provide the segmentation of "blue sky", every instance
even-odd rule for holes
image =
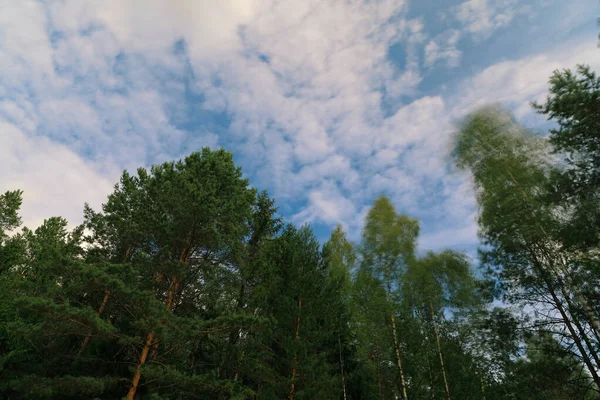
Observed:
[[[551,71],[585,62],[600,72],[600,51],[597,47],[599,4],[596,0],[569,2],[554,0],[469,0],[465,1],[401,0],[107,0],[5,1],[0,1],[0,190],[24,189],[23,215],[26,225],[35,226],[51,215],[62,215],[75,224],[81,221],[84,201],[98,209],[122,171],[182,157],[205,146],[230,150],[254,186],[270,191],[287,220],[297,224],[310,223],[323,241],[335,225],[342,224],[352,239],[359,239],[363,218],[374,198],[383,193],[390,197],[399,211],[421,220],[420,250],[450,247],[473,252],[477,244],[475,200],[469,176],[454,170],[448,160],[449,141],[456,121],[473,108],[489,102],[499,102],[510,108],[525,126],[535,129],[547,125],[530,110],[529,101],[543,98]]]

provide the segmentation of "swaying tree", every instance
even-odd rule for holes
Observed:
[[[519,301],[534,307],[539,316],[545,315],[548,321],[557,319],[562,323],[556,326],[555,334],[569,337],[599,388],[598,370],[599,361],[597,349],[598,318],[589,309],[589,300],[579,293],[572,277],[576,272],[571,255],[560,241],[561,218],[553,204],[545,201],[551,169],[547,156],[548,152],[542,140],[519,127],[509,114],[496,107],[489,107],[470,115],[463,124],[456,138],[455,155],[458,166],[467,169],[472,173],[478,192],[480,234],[489,250],[485,254],[484,261],[495,270],[498,277],[510,289],[506,292],[512,301]]]
[[[550,80],[550,92],[545,104],[533,107],[558,125],[546,139],[522,128],[507,111],[493,105],[467,115],[456,134],[453,154],[457,165],[471,174],[479,207],[480,259],[486,270],[476,271],[464,254],[449,250],[421,254],[416,250],[419,222],[397,212],[388,197],[378,197],[367,214],[359,245],[352,244],[339,225],[322,247],[311,228],[285,224],[269,194],[252,189],[228,151],[204,149],[180,160],[124,173],[99,211],[85,204],[82,226],[72,227],[61,217],[50,217],[34,230],[21,226],[22,191],[8,191],[0,196],[0,400],[77,399],[185,400],[190,399],[339,399],[407,399],[538,400],[600,400],[600,266],[598,249],[600,221],[600,79],[585,65],[575,71],[556,71]]]
[[[416,239],[419,231],[418,222],[403,215],[398,215],[390,201],[387,197],[383,196],[377,199],[366,217],[361,246],[362,264],[361,268],[380,281],[385,290],[390,309],[390,327],[393,340],[393,348],[395,355],[395,361],[398,371],[398,386],[401,399],[407,400],[407,382],[403,365],[403,351],[397,323],[397,314],[399,299],[399,294],[401,287],[401,279],[408,266],[414,259],[415,255]]]
[[[354,353],[352,346],[353,334],[351,328],[354,321],[351,311],[352,271],[356,267],[357,259],[354,247],[348,240],[345,233],[339,224],[331,235],[329,240],[324,244],[322,252],[328,274],[328,291],[332,292],[333,301],[330,305],[329,309],[332,319],[332,326],[336,332],[331,334],[337,337],[337,349],[339,353],[339,370],[343,400],[347,400],[349,395],[348,374],[354,366],[352,360]]]
[[[445,312],[464,312],[476,304],[475,283],[469,263],[464,255],[447,250],[437,254],[430,252],[424,257],[410,264],[404,277],[404,295],[415,315],[426,328],[425,338],[433,336],[441,375],[445,398],[450,400],[450,385],[448,379],[447,367],[444,358],[440,330],[443,325]],[[425,346],[431,345],[426,341]]]

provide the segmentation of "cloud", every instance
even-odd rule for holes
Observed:
[[[456,106],[453,112],[456,116],[462,115],[469,111],[486,103],[495,102],[511,107],[520,118],[532,113],[529,103],[535,100],[543,100],[547,92],[548,86],[548,81],[554,70],[566,68],[573,68],[580,63],[586,63],[595,69],[600,69],[600,53],[592,40],[582,42],[570,43],[550,52],[528,56],[521,59],[503,61],[486,68],[468,80],[461,91],[457,93],[453,101]]]
[[[349,227],[348,222],[354,218],[357,212],[355,204],[341,194],[336,184],[329,182],[324,182],[319,188],[311,191],[308,197],[308,204],[304,209],[293,216],[292,221],[299,224],[314,222],[323,222],[331,226],[342,224],[347,231]]]
[[[458,51],[457,45],[461,36],[460,32],[457,30],[451,29],[439,35],[434,39],[430,40],[425,47],[425,52],[424,63],[425,67],[430,67],[439,62],[445,62],[448,67],[458,67],[462,53],[459,49]]]
[[[225,55],[240,48],[238,28],[253,17],[262,7],[257,0],[224,0],[220,1],[200,0],[196,1],[174,0],[167,2],[159,0],[133,0],[129,1],[109,0],[99,2],[92,0],[64,0],[50,5],[49,10],[53,24],[58,31],[72,33],[90,29],[106,29],[112,34],[121,49],[131,52],[157,57],[163,57],[169,52],[174,41],[183,38],[189,43],[193,60],[208,60]]]
[[[453,121],[482,102],[502,101],[526,116],[527,101],[542,95],[551,69],[598,57],[586,47],[566,46],[559,51],[502,62],[472,73],[467,67],[451,95],[435,90],[423,96],[423,84],[438,64],[456,67],[467,49],[456,47],[465,35],[484,39],[524,11],[515,1],[467,1],[453,10],[462,27],[432,36],[424,18],[409,18],[404,0],[355,0],[173,1],[145,0],[119,1],[65,0],[42,2],[24,0],[8,4],[0,15],[0,122],[2,139],[9,138],[2,150],[2,188],[25,188],[26,200],[23,211],[27,223],[35,224],[46,216],[60,214],[78,223],[83,200],[99,205],[121,170],[177,158],[206,145],[223,145],[234,154],[255,187],[269,189],[295,223],[343,224],[356,239],[369,204],[378,194],[387,193],[400,211],[424,220],[424,247],[447,242],[440,239],[454,236],[456,243],[476,242],[472,227],[474,205],[467,177],[451,172],[446,162]],[[391,46],[401,49],[403,62],[389,59]],[[48,193],[49,201],[43,202],[41,193]]]
[[[520,4],[518,0],[467,0],[454,8],[454,13],[455,17],[462,25],[465,31],[469,33],[475,40],[483,40],[489,38],[494,31],[507,26],[518,14],[527,14],[531,12],[530,6]]]
[[[477,235],[477,225],[475,221],[469,221],[470,223],[461,227],[454,227],[442,229],[432,233],[422,234],[418,241],[419,249],[423,251],[431,250],[433,251],[446,248],[471,248],[476,243],[474,239]]]
[[[51,216],[62,216],[71,221],[80,221],[84,203],[87,202],[97,209],[112,188],[113,183],[118,176],[118,171],[103,175],[94,166],[67,148],[43,137],[30,138],[16,126],[5,122],[0,122],[0,134],[2,141],[0,148],[0,159],[2,163],[0,170],[0,193],[10,190],[20,189],[24,191],[23,202],[21,213],[26,217],[26,226],[35,227]]]

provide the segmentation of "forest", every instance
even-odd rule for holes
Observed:
[[[0,399],[376,399],[539,400],[600,399],[600,78],[587,66],[554,72],[545,102],[531,106],[554,125],[548,132],[534,132],[519,125],[510,112],[497,105],[488,105],[469,114],[457,124],[452,151],[454,166],[472,178],[477,199],[480,247],[477,261],[451,249],[422,254],[417,248],[420,222],[396,209],[388,197],[377,197],[365,218],[360,242],[352,243],[339,225],[322,245],[309,226],[297,227],[282,219],[270,194],[252,188],[227,151],[205,148],[180,160],[124,173],[99,211],[85,204],[82,224],[73,229],[62,217],[50,217],[34,230],[23,227],[19,212],[23,194],[19,189],[0,194]]]

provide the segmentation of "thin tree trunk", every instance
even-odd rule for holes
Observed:
[[[146,339],[140,355],[128,394],[126,398],[129,400],[133,400],[138,387],[139,381],[141,377],[141,369],[146,362],[151,347],[153,347],[152,357],[154,357],[158,349],[159,342],[154,340],[154,332],[150,332],[146,335]],[[174,285],[177,281],[174,279],[171,283],[169,287],[169,292],[167,298],[166,304],[166,308],[169,312],[172,308],[173,296],[172,294]]]
[[[555,303],[558,310],[578,349],[581,354],[582,359],[589,371],[597,387],[600,389],[600,378],[598,374],[584,348],[572,325],[570,320],[564,309],[551,284],[548,281],[547,285],[552,298]]]
[[[565,301],[572,321],[586,345],[591,356],[596,364],[596,368],[600,368],[600,359],[588,336],[580,322],[577,316],[577,311],[564,285],[560,281],[556,284]],[[542,245],[541,250],[552,272],[566,280],[570,288],[578,293],[569,276],[568,277],[566,262],[562,256],[553,257],[549,251],[544,247]],[[595,319],[592,310],[592,314],[586,313],[589,320],[588,322],[592,331],[595,335],[596,338],[597,332],[594,325]],[[585,310],[585,306],[589,306],[586,300],[580,295],[578,296],[577,301]],[[554,262],[557,257],[561,265],[557,267]]]
[[[180,286],[181,282],[177,277],[173,277],[167,291],[167,298],[165,303],[167,311],[172,311],[174,305],[175,297]],[[179,262],[183,262],[187,264],[189,260],[191,249],[189,245],[183,249],[179,258]],[[150,358],[154,359],[157,355],[160,343],[160,340],[157,340],[153,346],[152,352]],[[165,274],[160,274],[158,280],[159,284],[165,277]],[[188,236],[188,241],[191,240],[191,232]]]
[[[436,322],[432,304],[430,301],[429,305],[430,315],[432,322],[435,336],[436,340],[437,350],[441,368],[444,387],[446,398],[446,400],[450,400],[450,393],[444,362],[441,346],[440,339],[439,330]]]
[[[600,367],[600,359],[591,342],[583,327],[579,321],[576,315],[576,311],[571,301],[568,297],[568,294],[562,285],[561,285],[560,289],[562,294],[565,299],[573,323],[579,332],[581,337],[585,343],[591,356],[596,364],[596,368]]]
[[[395,352],[399,374],[400,385],[401,395],[401,399],[408,400],[405,380],[403,368],[402,363],[401,352],[399,342],[397,335],[397,329],[396,325],[395,316],[392,312],[391,317],[392,327]]]
[[[580,304],[583,309],[584,313],[588,318],[590,327],[597,341],[600,339],[600,322],[597,313],[594,311],[585,297],[578,288],[576,284],[574,284],[572,279],[568,272],[567,266],[567,262],[565,257],[559,256],[559,260],[562,265],[561,269],[562,275],[569,285],[569,289],[570,289],[574,292],[576,301]]]
[[[533,257],[534,262],[541,273],[551,295],[556,304],[558,310],[578,349],[581,353],[582,358],[599,389],[600,389],[600,379],[579,338],[576,334],[566,313],[558,297],[557,297],[552,284],[547,278],[543,267],[533,252],[530,249],[530,252]],[[533,197],[525,192],[522,187],[508,168],[506,171],[513,182],[519,189],[524,196],[530,199]],[[600,329],[600,323],[595,316],[588,315],[593,330]],[[549,237],[544,227],[540,224],[538,224],[544,236]],[[564,274],[565,279],[571,281],[567,273]],[[535,212],[532,211],[532,217],[536,218]],[[568,286],[575,286],[571,284]]]
[[[435,384],[433,376],[433,372],[430,358],[429,347],[429,341],[427,337],[425,345],[427,364],[429,376],[429,380],[431,392],[430,400],[435,400]]]
[[[193,376],[196,372],[196,354],[198,351],[198,346],[199,346],[198,342],[195,342],[194,345],[194,350],[192,354],[192,358],[190,364],[190,369]]]
[[[290,400],[294,400],[295,394],[295,382],[297,373],[296,369],[297,359],[297,351],[296,349],[294,356],[292,364],[292,374],[291,381],[290,390],[288,398]],[[298,306],[298,314],[296,319],[295,342],[296,344],[299,339],[300,323],[300,319],[302,303],[302,299],[300,297],[297,304]]]
[[[600,378],[583,345],[582,344],[580,339],[574,329],[570,319],[563,306],[561,301],[556,294],[554,286],[545,269],[543,264],[538,258],[534,249],[530,247],[528,248],[531,258],[533,267],[542,279],[546,286],[564,323],[568,330],[577,348],[581,354],[582,359],[593,379],[596,385],[600,390]],[[541,250],[544,251],[543,247]]]
[[[344,400],[347,400],[346,385],[345,379],[344,366],[342,354],[342,350],[340,336],[338,335],[339,354],[340,364],[341,377],[343,392],[343,396]]]
[[[567,263],[564,257],[560,254],[556,257],[549,257],[550,252],[542,246],[542,250],[548,259],[549,263],[553,264],[552,259],[558,258],[562,264],[562,268],[558,268],[561,270],[563,278],[567,281],[571,290],[575,291],[578,303],[582,306],[589,320],[593,332],[598,341],[600,335],[600,321],[597,315],[589,305],[589,304],[585,298],[573,283],[571,278],[568,273],[567,268]],[[524,191],[508,168],[507,170],[508,174],[515,185],[519,187],[519,189],[523,195],[531,200],[532,196]],[[549,237],[544,227],[538,223],[540,229],[544,236]],[[532,211],[532,216],[536,219],[535,211]],[[582,332],[582,337],[586,337],[585,333]],[[590,351],[594,351],[589,345]],[[597,353],[594,358],[598,358]],[[557,268],[551,268],[555,270]]]
[[[99,307],[97,314],[98,317],[101,317],[103,312],[107,305],[111,297],[111,293],[108,289],[105,291],[105,295],[101,304]],[[80,349],[78,353],[78,357],[81,356],[89,344],[92,337],[93,331],[91,328],[83,341]],[[131,246],[129,246],[126,251],[125,255],[121,264],[125,264],[125,263],[129,257],[131,250]]]
[[[379,400],[383,400],[383,391],[382,378],[380,368],[380,353],[379,346],[376,347],[376,352],[375,356],[377,369],[378,389],[379,389]]]
[[[94,330],[90,329],[85,337],[83,341],[80,349],[77,356],[80,357],[86,349],[90,342],[92,337],[93,331]],[[97,315],[99,317],[101,317],[104,310],[111,296],[111,292],[108,290],[106,290],[105,295],[101,304],[98,310]]]
[[[145,363],[148,356],[149,351],[153,343],[154,337],[153,331],[147,334],[144,346],[142,349],[139,360],[136,367],[130,388],[126,397],[127,400],[133,400],[135,396],[139,383],[141,376],[141,368]]]
[[[391,317],[392,331],[397,365],[399,374],[399,380],[401,395],[401,400],[408,400],[406,385],[402,363],[402,356],[398,337],[397,332],[397,328],[396,323],[395,314],[392,310]],[[389,270],[390,269],[386,269],[387,291],[387,296],[388,300],[392,305],[391,280]]]
[[[485,393],[485,387],[483,379],[483,378],[480,374],[479,379],[480,377],[480,384],[481,390],[482,400],[486,400]]]
[[[133,378],[131,386],[126,398],[128,400],[133,400],[138,387],[141,376],[141,370],[147,359],[150,348],[153,347],[152,357],[154,357],[158,350],[159,341],[154,341],[154,333],[152,332],[147,334],[145,343],[139,358]],[[171,311],[174,304],[175,295],[179,287],[180,283],[179,278],[173,277],[167,292],[167,298],[165,303],[167,311]],[[180,261],[188,262],[190,250],[189,246],[183,249],[180,257]],[[160,275],[164,277],[164,273]]]

